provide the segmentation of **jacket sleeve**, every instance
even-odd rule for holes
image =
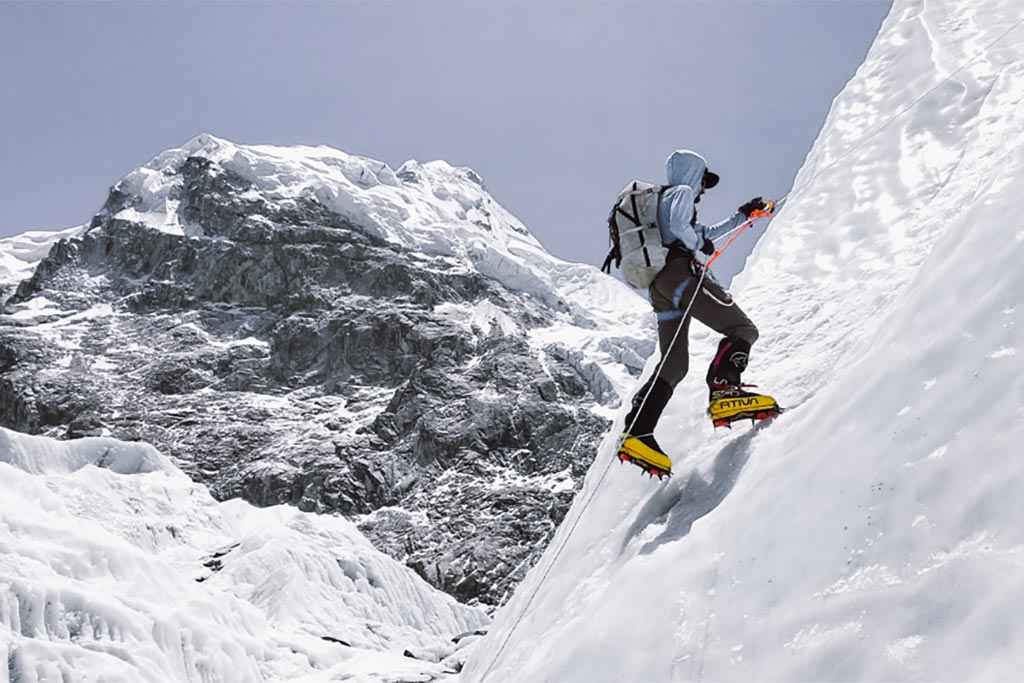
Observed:
[[[749,219],[738,211],[730,217],[720,222],[710,226],[698,222],[695,227],[697,233],[713,241],[718,239],[722,235],[738,227]]]
[[[684,247],[692,251],[696,251],[702,242],[698,237],[690,223],[693,216],[694,206],[694,190],[688,186],[677,186],[673,192],[666,192],[662,201],[668,203],[667,209],[668,213],[668,231],[673,237],[681,242]]]

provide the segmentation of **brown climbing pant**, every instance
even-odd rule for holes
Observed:
[[[688,257],[669,260],[652,282],[649,289],[652,305],[657,316],[659,341],[662,359],[658,375],[674,387],[684,378],[688,371],[689,362],[688,345],[688,330],[691,318],[695,318],[722,335],[744,341],[752,345],[758,337],[758,330],[733,299],[730,294],[709,276],[705,276],[688,316],[684,320],[683,313],[693,297],[700,276],[693,275]],[[669,351],[674,336],[676,340]]]

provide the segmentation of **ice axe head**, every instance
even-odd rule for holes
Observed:
[[[751,212],[750,217],[752,219],[756,218],[771,217],[776,207],[776,202],[768,200],[766,200],[764,209],[761,209]]]

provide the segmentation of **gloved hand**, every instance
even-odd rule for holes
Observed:
[[[703,253],[709,256],[714,254],[715,248],[714,242],[706,237],[705,237],[702,245],[701,245],[699,250]]]
[[[767,206],[761,197],[757,197],[738,207],[738,211],[748,218],[755,211],[760,210],[764,210]]]

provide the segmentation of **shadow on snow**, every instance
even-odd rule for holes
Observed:
[[[646,501],[628,530],[622,544],[621,552],[650,525],[663,523],[665,527],[657,537],[643,545],[640,554],[649,554],[662,545],[685,537],[690,531],[694,522],[714,510],[732,490],[750,455],[750,445],[753,438],[769,423],[765,421],[756,424],[750,429],[724,446],[715,458],[708,481],[695,468],[685,481],[677,486],[670,485],[659,489]]]

